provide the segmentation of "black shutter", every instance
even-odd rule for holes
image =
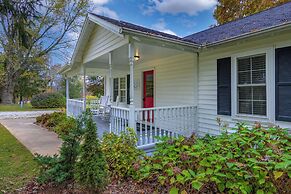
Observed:
[[[218,59],[217,62],[217,114],[220,115],[231,115],[231,59],[229,56],[228,58]]]
[[[130,104],[130,76],[128,73],[127,78],[127,104]]]
[[[115,102],[118,95],[119,79],[118,78],[114,78],[113,81],[113,101]]]
[[[286,47],[284,48],[276,49],[276,76],[275,80],[276,84],[276,120],[283,121],[291,121],[291,47]]]

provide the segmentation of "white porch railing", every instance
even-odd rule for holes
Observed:
[[[139,140],[139,146],[144,146],[148,145],[155,144],[157,141],[156,137],[165,137],[163,136],[172,137],[177,137],[178,135],[182,135],[187,136],[194,132],[195,128],[197,106],[172,106],[170,107],[165,107],[143,108],[137,109],[135,114],[136,118],[136,127]]]
[[[120,107],[111,106],[110,115],[110,131],[114,133],[118,134],[122,131],[126,131],[124,130],[128,127],[129,117],[129,110],[128,108],[124,108]]]
[[[75,99],[68,99],[67,102],[68,103],[67,108],[67,115],[76,118],[81,114],[82,114],[83,110],[83,104],[84,106],[83,100]]]
[[[189,136],[195,129],[196,120],[196,116],[197,106],[172,106],[170,107],[139,108],[135,109],[135,127],[138,139],[138,148],[144,149],[148,147],[152,147],[158,141],[156,137],[176,137],[179,135],[184,135]],[[129,108],[113,107],[115,106],[111,107],[110,120],[110,130],[118,135],[122,131],[124,131],[128,127],[129,121]]]

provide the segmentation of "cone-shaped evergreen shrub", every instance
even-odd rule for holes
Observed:
[[[63,142],[60,151],[59,155],[52,156],[45,156],[39,155],[35,158],[39,163],[41,167],[40,174],[38,178],[38,182],[43,183],[48,183],[61,184],[65,182],[72,182],[74,179],[74,172],[75,162],[78,154],[79,140],[80,135],[81,137],[81,132],[77,127],[72,127],[69,133],[63,136]]]
[[[100,190],[106,185],[107,179],[107,164],[104,156],[101,150],[99,141],[97,137],[97,131],[96,124],[93,122],[91,113],[88,110],[84,118],[85,131],[83,139],[83,143],[81,144],[79,156],[77,160],[75,177],[78,183],[85,188],[91,191],[95,191]]]

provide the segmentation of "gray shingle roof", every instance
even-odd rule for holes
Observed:
[[[284,4],[252,15],[244,18],[240,19],[215,27],[184,37],[184,40],[194,41],[200,44],[207,44],[225,40],[244,35],[252,32],[261,31],[270,28],[288,23],[291,23],[291,2]]]
[[[291,2],[288,2],[279,6],[260,12],[244,18],[240,19],[218,26],[187,36],[183,38],[173,35],[165,33],[134,24],[128,22],[122,21],[117,20],[103,16],[92,13],[90,13],[106,21],[122,28],[126,28],[132,30],[137,31],[151,35],[158,36],[164,38],[176,40],[203,45],[222,41],[245,35],[254,32],[265,30],[273,27],[291,23]]]
[[[127,22],[119,20],[117,20],[104,16],[99,15],[94,13],[91,13],[91,14],[104,20],[119,27],[124,28],[125,28],[141,32],[146,33],[150,35],[153,35],[166,38],[177,40],[184,41],[183,38],[173,35],[162,32],[148,28],[142,26]],[[185,40],[185,42],[191,42],[193,41]]]

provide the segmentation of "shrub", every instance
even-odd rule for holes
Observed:
[[[55,126],[54,131],[60,136],[64,135],[68,135],[70,131],[75,129],[77,125],[77,124],[75,119],[70,117],[66,117],[63,121],[59,123]]]
[[[59,184],[63,183],[67,181],[74,181],[74,168],[76,160],[78,154],[78,150],[80,138],[81,133],[79,129],[75,128],[75,129],[70,132],[70,133],[63,136],[63,141],[59,156],[56,155],[52,157],[50,156],[43,156],[39,155],[35,158],[39,163],[41,167],[40,175],[39,176],[37,180],[41,183],[50,183]]]
[[[291,183],[291,158],[290,154],[291,144],[291,139],[286,130],[276,127],[265,129],[258,125],[252,129],[248,128],[243,124],[239,124],[236,129],[236,133],[230,134],[224,133],[221,135],[214,137],[209,136],[201,139],[195,137],[187,138],[180,137],[179,139],[172,140],[168,139],[157,145],[154,155],[141,162],[138,172],[138,178],[143,181],[150,181],[161,186],[155,185],[163,191],[168,190],[171,193],[183,192],[183,190],[188,193],[253,193],[288,193]]]
[[[97,137],[97,130],[96,125],[93,121],[91,113],[87,110],[86,115],[84,122],[85,126],[86,126],[84,134],[83,143],[81,144],[80,151],[76,165],[75,174],[76,181],[82,186],[83,186],[90,191],[99,191],[103,189],[107,181],[107,166],[105,158],[101,150],[99,141]]]
[[[43,125],[46,127],[52,129],[61,123],[65,120],[67,119],[67,117],[65,113],[61,112],[55,112],[51,114],[50,114],[48,119],[46,123]]]
[[[49,118],[50,118],[50,114],[43,114],[40,116],[36,117],[36,123],[42,126],[43,126],[47,123]]]
[[[107,162],[109,166],[109,170],[111,177],[118,179],[123,178],[129,177],[129,176],[133,175],[134,171],[133,166],[136,161],[140,159],[143,154],[143,152],[136,148],[137,139],[136,135],[133,129],[128,128],[126,132],[121,132],[121,134],[117,135],[113,133],[104,134],[101,146]]]
[[[65,107],[66,103],[65,97],[62,94],[58,93],[44,93],[33,96],[31,103],[32,107],[37,108],[60,108]]]
[[[60,136],[64,135],[68,135],[70,131],[76,128],[77,127],[77,123],[75,119],[70,117],[67,117],[65,113],[63,112],[55,112],[51,114],[44,114],[36,118],[36,123],[50,130],[52,130],[58,134]]]

